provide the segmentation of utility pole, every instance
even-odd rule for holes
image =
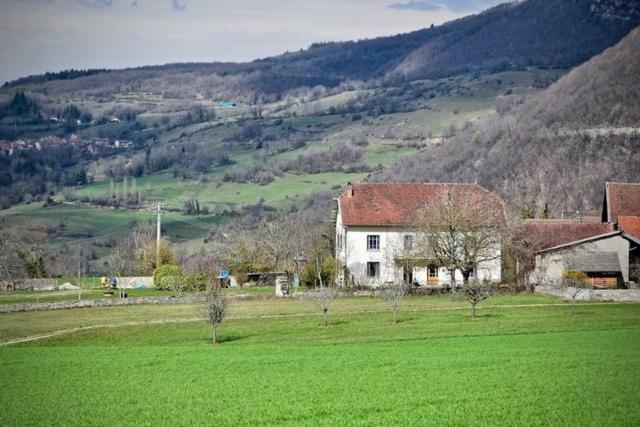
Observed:
[[[160,266],[160,250],[161,228],[161,206],[159,202],[158,201],[157,208],[157,226],[156,247],[156,268]]]

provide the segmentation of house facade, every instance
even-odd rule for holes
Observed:
[[[345,271],[339,278],[340,285],[351,286],[355,285],[377,287],[389,283],[402,281],[418,286],[443,286],[451,283],[451,270],[428,255],[430,250],[423,234],[417,229],[417,216],[421,210],[448,194],[453,194],[457,197],[481,200],[500,220],[504,222],[504,210],[502,202],[498,197],[476,184],[349,184],[344,192],[336,199],[335,238],[336,258],[345,266]],[[501,281],[501,248],[499,244],[490,249],[492,255],[478,264],[471,273],[472,277],[480,280]],[[455,280],[460,284],[463,279],[462,272],[455,270]]]

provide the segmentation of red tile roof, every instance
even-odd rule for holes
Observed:
[[[618,224],[619,228],[635,237],[640,239],[640,216],[618,215]]]
[[[527,242],[530,246],[536,250],[541,250],[581,240],[615,231],[614,225],[606,223],[580,222],[575,220],[549,219],[531,219],[525,221],[520,227],[519,231],[521,238]]]
[[[640,216],[640,183],[626,183],[606,182],[606,192],[605,209],[607,209],[606,216],[609,222],[618,222],[618,215],[631,216]]]
[[[501,221],[505,221],[504,207],[500,198],[477,184],[449,184],[437,183],[397,184],[382,184],[364,183],[352,186],[352,196],[349,187],[339,196],[340,207],[343,224],[353,226],[410,226],[415,224],[417,213],[434,201],[448,194],[452,197],[474,198]]]

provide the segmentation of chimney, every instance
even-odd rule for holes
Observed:
[[[349,182],[348,181],[346,190],[347,196],[349,198],[353,197],[353,186],[351,182]]]

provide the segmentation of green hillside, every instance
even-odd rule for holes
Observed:
[[[539,82],[556,80],[564,70],[532,70],[489,74],[471,74],[436,80],[421,80],[397,86],[385,86],[356,91],[346,96],[328,94],[319,98],[261,104],[259,115],[255,106],[232,109],[215,109],[215,115],[210,120],[197,123],[182,123],[176,118],[188,114],[190,110],[172,111],[177,106],[174,100],[162,100],[140,94],[133,100],[126,96],[108,102],[109,106],[147,105],[148,111],[138,114],[134,123],[113,123],[89,126],[80,130],[79,136],[91,138],[115,127],[132,129],[133,134],[153,133],[147,149],[132,149],[88,162],[85,169],[95,177],[95,182],[60,189],[48,204],[43,199],[0,211],[0,215],[8,226],[39,222],[50,227],[49,242],[55,248],[86,241],[90,242],[99,258],[107,255],[113,239],[123,238],[136,222],[155,221],[154,206],[160,202],[169,213],[163,224],[163,234],[192,252],[206,246],[205,239],[211,230],[200,224],[227,224],[244,215],[257,205],[283,212],[303,208],[315,194],[328,192],[336,194],[350,181],[357,182],[379,173],[389,166],[446,142],[470,123],[482,122],[495,115],[496,110],[540,91]],[[134,178],[141,203],[114,206],[113,200],[122,198],[127,174],[127,192],[131,191],[133,177],[130,173],[136,164],[142,165],[143,174]],[[146,171],[145,150],[151,151],[150,161],[161,155],[170,157],[171,161],[158,171]],[[212,154],[229,156],[224,165],[205,164],[204,169],[194,170],[194,163]],[[188,200],[197,201],[201,211],[199,215],[184,215],[181,211]],[[104,108],[78,99],[75,103],[97,115]],[[343,152],[356,157],[344,159]]]

